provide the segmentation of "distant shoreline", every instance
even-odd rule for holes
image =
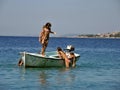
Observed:
[[[85,38],[120,38],[120,32],[113,32],[111,33],[105,33],[93,34],[85,34],[79,35],[76,37]]]
[[[110,38],[104,37],[58,37],[59,38],[76,38],[87,39],[87,38],[90,39],[120,39],[120,37],[108,37]],[[57,38],[57,37],[56,37],[56,38]]]
[[[65,36],[67,37],[61,36],[62,37],[58,36],[60,37],[49,37],[52,38],[75,38],[88,39],[86,38],[93,39],[120,39],[120,37],[83,37],[73,36],[75,37],[71,36]],[[0,36],[1,37],[17,37],[20,38],[18,37],[25,38],[38,38],[38,36]]]
[[[92,34],[86,34],[76,35],[72,36],[74,35],[69,36],[65,35],[67,36],[57,36],[52,38],[92,38],[105,39],[120,39],[120,32],[113,32],[111,33],[106,33]],[[8,36],[0,35],[0,37],[34,37],[38,38],[38,36]]]

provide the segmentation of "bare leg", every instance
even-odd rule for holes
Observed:
[[[69,63],[71,62],[67,59],[65,59],[65,64],[68,69],[69,67]]]
[[[42,46],[41,54],[44,56],[45,55],[45,51],[47,47],[48,43],[48,41],[46,41]]]
[[[46,46],[43,45],[42,48],[41,53],[44,57],[45,54]]]

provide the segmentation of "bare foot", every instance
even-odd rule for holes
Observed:
[[[45,55],[40,55],[43,57],[45,57]]]

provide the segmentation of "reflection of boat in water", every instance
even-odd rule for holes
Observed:
[[[64,67],[65,65],[64,60],[59,58],[56,51],[52,51],[54,52],[46,52],[46,56],[44,58],[41,54],[33,53],[25,52],[21,52],[21,61],[23,62],[23,66],[26,67]],[[76,53],[75,54],[76,59],[75,57],[76,62],[78,60],[79,60],[80,55]]]

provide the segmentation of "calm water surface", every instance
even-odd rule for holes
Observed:
[[[73,45],[77,48],[75,48],[76,53],[79,53],[81,56],[78,62],[76,67],[67,69],[65,68],[28,68],[18,67],[17,65],[19,58],[19,52],[25,51],[29,52],[33,52],[35,53],[39,52],[41,47],[38,41],[38,38],[34,37],[0,37],[0,90],[120,90],[120,39],[94,39],[66,38],[50,38],[49,44],[47,50],[48,51],[55,51],[58,46],[63,47],[61,48],[66,48],[66,45]]]

